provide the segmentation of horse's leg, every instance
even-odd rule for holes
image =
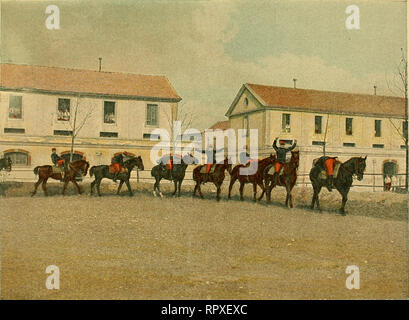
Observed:
[[[119,194],[121,189],[124,182],[123,180],[120,180],[120,182],[118,186],[117,193],[118,196]]]
[[[215,183],[217,190],[217,195],[216,197],[217,201],[220,201],[221,185],[221,184],[222,183],[218,184]]]
[[[264,184],[266,196],[266,200],[268,204],[269,203],[271,202],[271,190],[270,185],[271,179],[268,177],[266,177]]]
[[[173,191],[172,196],[174,196],[176,194],[177,190],[177,180],[174,179],[173,181],[174,183],[174,193]]]
[[[129,191],[130,196],[133,196],[133,194],[129,180],[128,178],[125,182],[127,187]]]
[[[44,178],[42,184],[42,188],[44,192],[45,196],[48,196],[48,194],[47,190],[46,185],[48,178]]]
[[[202,193],[200,183],[198,185],[198,189],[200,197],[203,199],[204,197]]]
[[[263,197],[265,193],[265,187],[263,181],[259,182],[258,184],[262,190],[262,194],[261,195],[258,199],[259,202]]]
[[[316,205],[318,210],[321,211],[319,199],[319,194],[322,187],[323,186],[318,186],[317,192],[316,195],[316,200],[315,198]]]
[[[234,184],[237,178],[235,175],[234,177],[232,177],[230,181],[228,195],[228,199],[231,199],[231,191]]]
[[[66,194],[65,193],[66,188],[69,182],[68,178],[67,180],[64,180],[63,190],[62,191],[62,195]]]
[[[295,183],[291,185],[290,185],[289,189],[290,203],[290,207],[293,208],[293,201],[292,194],[292,190],[295,184]]]
[[[76,187],[79,195],[83,193],[82,192],[80,188],[80,187],[75,179],[75,177],[72,181],[73,183]]]
[[[93,195],[94,185],[95,187],[96,177],[92,183],[91,181],[90,188],[90,194]]]
[[[342,194],[342,205],[340,209],[340,213],[343,215],[347,214],[345,212],[345,206],[348,199],[347,197],[349,189],[349,187],[347,190],[343,190],[342,192],[340,191],[341,196]]]
[[[41,176],[40,178],[39,176],[39,180],[36,182],[34,187],[35,187],[34,191],[32,192],[31,196],[34,196],[36,194],[38,186],[41,184],[42,180]]]
[[[184,180],[180,180],[178,184],[178,197],[182,196],[181,195],[181,185],[183,181]]]
[[[257,192],[257,183],[255,182],[253,182],[253,201],[256,202],[257,200],[256,196]]]
[[[244,199],[243,194],[245,183],[241,181],[240,182],[240,189],[239,187],[240,195],[240,200],[243,201]]]
[[[101,185],[102,178],[99,178],[96,184],[97,184],[97,188],[98,196],[101,196],[100,187],[100,183]]]
[[[163,195],[160,189],[160,183],[161,179],[159,176],[157,184],[157,189],[159,193],[159,195],[162,199]]]
[[[193,195],[193,198],[196,194],[198,187],[198,185],[199,181],[197,181],[195,186],[194,189],[192,197]]]

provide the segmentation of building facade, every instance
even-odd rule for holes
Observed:
[[[286,140],[289,145],[297,138],[301,159],[299,173],[308,173],[312,165],[312,160],[322,155],[324,151],[327,155],[338,156],[341,162],[355,156],[367,156],[367,167],[366,172],[393,175],[405,173],[405,151],[404,132],[405,102],[403,98],[382,96],[321,91],[248,84],[244,84],[241,88],[226,114],[229,119],[231,129],[258,129],[258,147],[260,153],[266,155],[273,151],[271,146],[275,137]],[[374,176],[366,176],[366,184],[370,184]]]
[[[158,127],[170,130],[171,124],[177,113],[178,103],[181,99],[166,77],[120,73],[103,72],[23,65],[0,64],[0,153],[11,158],[14,165],[10,176],[18,180],[30,180],[34,178],[32,170],[37,165],[51,164],[50,156],[52,147],[57,148],[57,153],[65,155],[70,154],[72,131],[77,132],[74,148],[75,159],[84,158],[92,165],[109,164],[114,153],[126,151],[142,156],[146,169],[153,166],[150,160],[150,150],[156,142],[151,140],[151,132]]]

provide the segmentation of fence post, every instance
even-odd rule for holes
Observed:
[[[376,178],[375,170],[376,166],[376,159],[373,159],[373,192],[375,192]]]

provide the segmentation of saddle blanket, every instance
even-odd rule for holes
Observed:
[[[333,174],[334,179],[337,178],[337,177],[341,163],[337,161],[335,164],[334,169],[334,176]],[[319,179],[325,180],[327,179],[327,175],[325,170],[321,170],[321,172],[319,174]]]
[[[116,172],[114,164],[111,164],[109,167],[109,173],[114,174]],[[120,172],[121,173],[127,172],[128,171],[125,167],[121,167]]]
[[[205,165],[204,164],[200,170],[200,174],[201,173],[205,174],[206,172],[206,168],[207,166]],[[216,166],[217,165],[213,165],[210,170],[209,173],[214,173]]]
[[[269,170],[268,173],[270,175],[274,175],[275,173],[275,167],[276,166],[272,165]],[[284,172],[284,166],[282,166],[281,170],[280,168],[279,176],[281,176]]]
[[[58,174],[60,173],[61,174],[65,173],[64,172],[64,167],[54,166],[52,166],[52,172]]]

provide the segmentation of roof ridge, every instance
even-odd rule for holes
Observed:
[[[366,96],[371,97],[383,97],[387,98],[406,99],[403,97],[395,96],[379,95],[375,95],[366,93],[362,93],[348,92],[342,91],[322,90],[315,89],[297,88],[288,87],[269,85],[250,83],[245,83],[245,85],[256,86],[260,86],[272,88],[283,89],[293,90],[306,91],[310,91],[322,93],[341,94],[354,95]]]

